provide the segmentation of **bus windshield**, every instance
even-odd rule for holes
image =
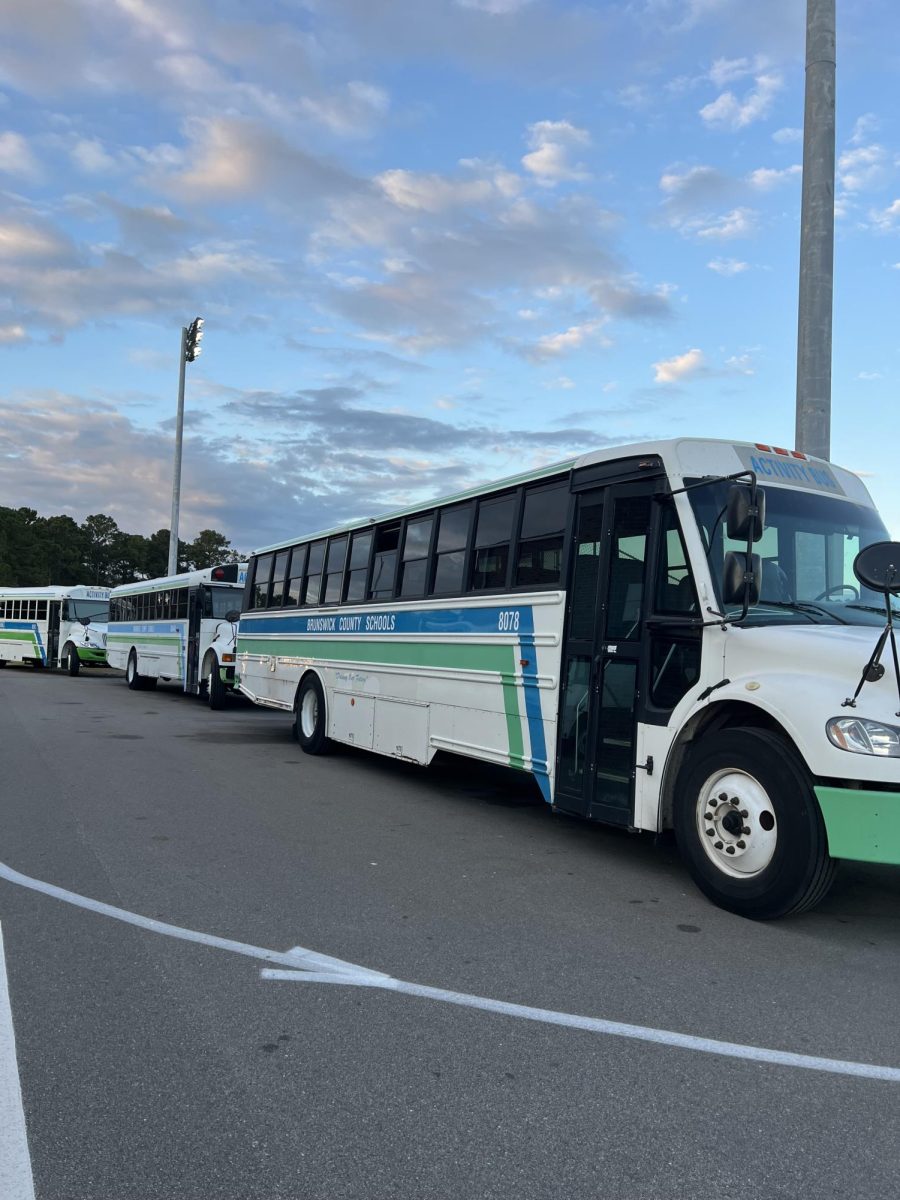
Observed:
[[[747,624],[821,623],[826,624],[883,625],[886,613],[884,596],[861,586],[853,573],[853,561],[861,549],[874,542],[891,540],[876,510],[832,496],[768,485],[764,488],[766,508],[764,535],[753,549],[761,558],[762,572],[759,603],[748,611]],[[719,481],[687,492],[703,540],[720,608],[724,558],[727,551],[746,551],[746,545],[727,538],[724,528],[728,481]],[[892,602],[894,612],[900,617],[900,605],[895,597]],[[739,614],[740,608],[727,608],[729,618]]]
[[[203,615],[208,618],[225,618],[227,613],[240,608],[241,596],[241,591],[230,587],[204,587],[204,594]]]
[[[79,620],[87,618],[93,621],[108,622],[109,618],[109,600],[94,600],[69,598],[67,602],[68,620]]]

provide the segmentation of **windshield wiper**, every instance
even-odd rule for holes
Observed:
[[[877,613],[886,616],[886,608],[883,606],[859,604],[855,603],[849,603],[843,606],[850,609],[853,609]],[[900,610],[892,606],[892,613],[896,616],[900,616]]]
[[[815,614],[833,620],[837,623],[846,623],[832,612],[812,602],[759,600],[756,608],[768,607],[800,612],[804,615]]]

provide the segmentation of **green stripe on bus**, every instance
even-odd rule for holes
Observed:
[[[306,658],[314,661],[322,658],[346,662],[468,670],[500,674],[508,737],[510,766],[525,770],[524,739],[519,704],[519,694],[515,646],[386,641],[319,640],[293,640],[240,637],[236,653]]]
[[[37,638],[33,631],[27,630],[0,630],[0,638],[5,640],[26,641],[30,641],[37,645]]]
[[[181,638],[177,636],[142,634],[119,635],[109,634],[106,642],[117,642],[135,645],[146,643],[157,645],[172,644],[180,647],[182,642]]]

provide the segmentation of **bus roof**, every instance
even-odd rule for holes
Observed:
[[[203,569],[194,570],[174,575],[143,580],[114,587],[110,593],[112,597],[117,597],[154,591],[162,591],[180,587],[189,587],[205,583],[217,587],[244,588],[248,563],[230,563]],[[224,568],[230,572],[230,568],[236,567],[236,579],[213,579],[213,572]]]
[[[522,484],[567,474],[573,470],[620,458],[655,456],[661,457],[671,472],[689,474],[696,472],[695,466],[687,470],[688,460],[695,462],[700,455],[708,455],[711,462],[716,459],[728,460],[728,466],[720,472],[725,475],[742,468],[743,463],[735,457],[735,452],[792,453],[772,450],[764,444],[704,438],[678,438],[608,446],[528,472],[488,482],[455,494],[430,499],[374,517],[359,519],[264,546],[252,552],[256,555],[333,535],[379,524]],[[856,502],[872,504],[865,487],[854,474],[832,464],[825,464],[851,486]],[[791,486],[787,480],[770,480],[760,476],[760,483],[773,483],[777,486]],[[804,461],[824,464],[823,460],[805,456]],[[713,467],[708,473],[719,473],[719,468]]]
[[[110,596],[110,589],[98,586],[84,585],[50,585],[42,587],[27,587],[13,588],[0,586],[0,599],[34,599],[61,600],[66,598],[96,600],[108,600]]]

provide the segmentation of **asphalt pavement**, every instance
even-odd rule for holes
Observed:
[[[289,718],[236,701],[218,713],[170,688],[134,693],[110,671],[83,671],[78,678],[10,667],[0,673],[0,862],[27,877],[169,926],[283,954],[297,946],[411,983],[532,1007],[811,1056],[900,1068],[900,870],[846,863],[830,896],[816,911],[774,923],[752,923],[714,908],[695,890],[672,845],[551,815],[524,777],[448,757],[425,769],[349,750],[311,759],[291,740]],[[261,958],[79,907],[66,899],[0,878],[0,918],[35,1191],[38,1200],[712,1200],[896,1199],[900,1191],[900,1083],[763,1062],[545,1023],[326,977],[267,980]]]

